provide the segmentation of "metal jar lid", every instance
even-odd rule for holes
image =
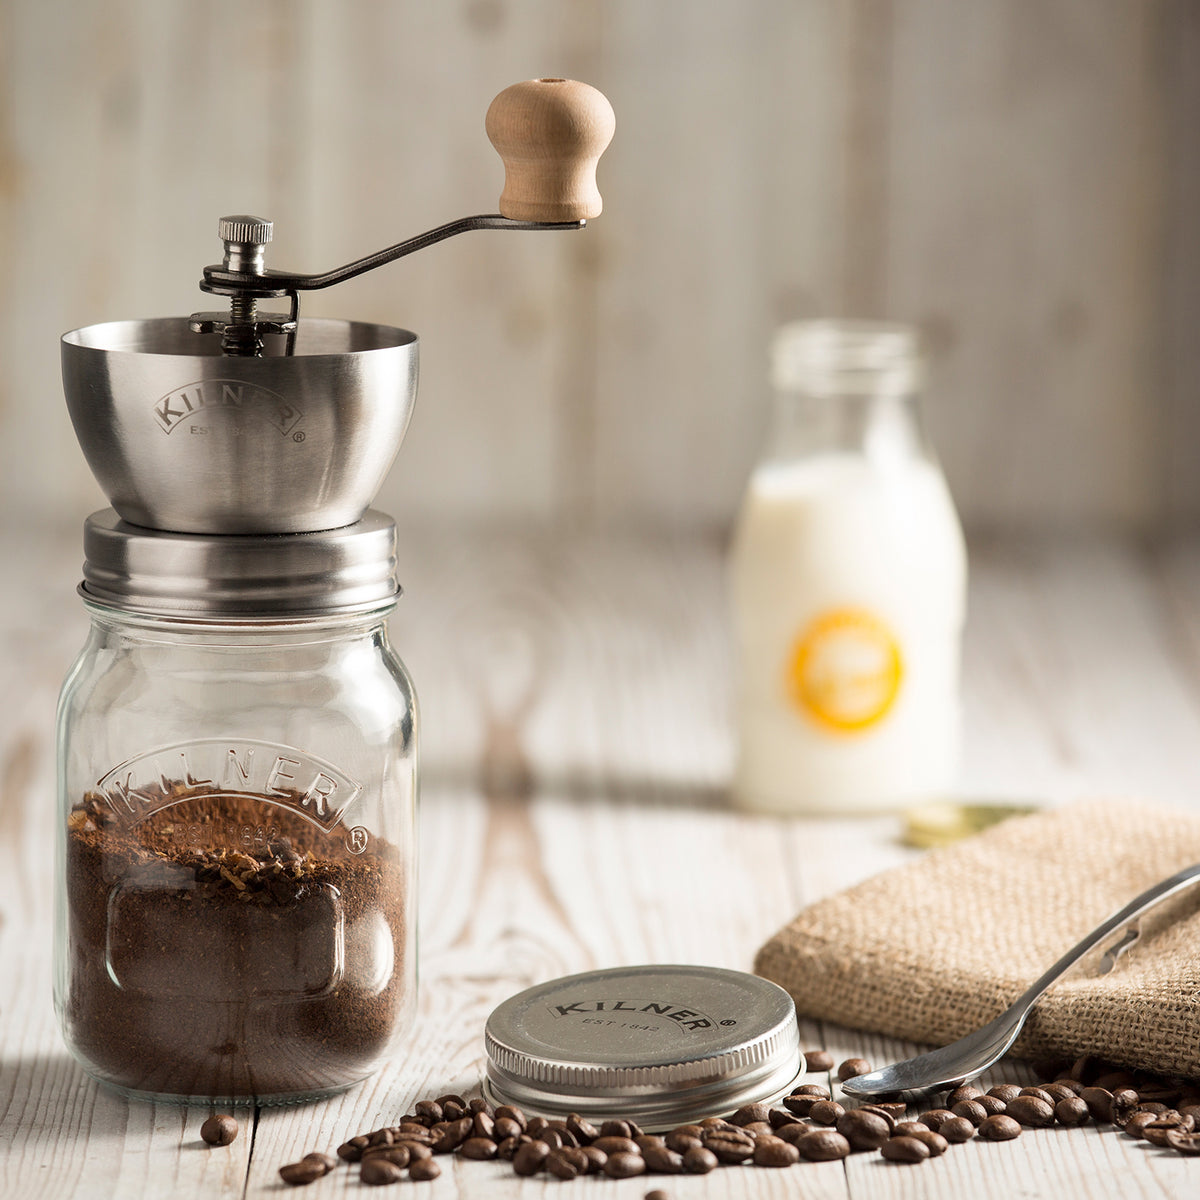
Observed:
[[[775,984],[751,974],[706,966],[646,965],[601,970],[560,978],[535,986],[504,1001],[491,1014],[484,1029],[487,1064],[486,1094],[496,1104],[510,1104],[545,1114],[627,1118],[648,1129],[663,1129],[789,1093],[804,1073],[795,1008],[790,996]]]
[[[400,593],[396,573],[396,532],[393,520],[373,509],[355,524],[321,532],[271,535],[216,535],[177,533],[145,528],[123,522],[112,508],[92,514],[86,521],[84,578],[79,589],[84,598],[112,608],[151,615],[198,619],[213,618],[255,620],[369,612],[386,606]]]

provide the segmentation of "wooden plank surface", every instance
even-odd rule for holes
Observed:
[[[80,556],[75,536],[2,539],[13,585],[4,597],[0,691],[0,1195],[25,1198],[273,1195],[278,1165],[389,1121],[419,1097],[478,1086],[483,1022],[494,1004],[525,985],[566,972],[640,961],[705,962],[747,970],[757,945],[800,907],[912,856],[897,840],[897,819],[791,820],[735,815],[724,804],[731,750],[726,704],[729,671],[721,547],[711,541],[526,538],[427,532],[401,538],[407,591],[393,625],[395,644],[414,674],[423,703],[425,756],[421,841],[421,1003],[416,1025],[396,1056],[372,1080],[322,1104],[242,1112],[243,1134],[229,1149],[206,1150],[197,1138],[206,1109],[127,1103],[91,1083],[64,1052],[49,1003],[54,694],[86,626],[74,589]],[[1197,808],[1200,798],[1200,542],[1149,551],[1123,542],[1056,542],[975,544],[966,662],[967,745],[962,794],[1052,802],[1082,795],[1133,794]],[[665,1182],[674,1198],[815,1196],[819,1197],[1042,1196],[1060,1188],[1085,1197],[1187,1197],[1195,1194],[1195,1164],[1104,1129],[1028,1132],[1014,1145],[969,1144],[915,1170],[888,1166],[873,1155],[781,1172],[744,1168]],[[515,1180],[506,1166],[448,1161],[428,1196],[642,1196],[651,1182]],[[915,1050],[887,1038],[804,1022],[804,1044],[882,1062]],[[358,1193],[354,1172],[343,1171],[306,1195]],[[991,1076],[1030,1078],[1017,1066]]]

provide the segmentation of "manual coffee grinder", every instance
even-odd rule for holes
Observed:
[[[342,1090],[372,1072],[412,1022],[416,982],[415,835],[417,713],[412,681],[388,641],[386,620],[398,597],[394,522],[370,507],[405,433],[417,389],[417,336],[406,330],[351,321],[300,319],[299,298],[468,230],[577,230],[602,209],[593,174],[615,125],[611,107],[598,91],[572,80],[545,79],[514,85],[494,100],[485,124],[507,170],[498,214],[460,219],[324,274],[302,275],[266,266],[271,222],[241,215],[220,220],[225,260],[204,269],[201,289],[228,302],[226,311],[87,326],[62,338],[64,384],[71,417],[88,463],[113,506],[85,522],[83,598],[93,624],[64,685],[58,714],[59,804],[55,1001],[67,1045],[91,1076],[131,1096],[188,1101],[279,1103],[310,1099]],[[287,312],[264,312],[262,301],[288,299]]]

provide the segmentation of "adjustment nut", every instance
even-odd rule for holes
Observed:
[[[218,236],[222,241],[245,245],[264,246],[272,240],[273,232],[273,225],[271,221],[254,216],[241,214],[221,217],[218,223]]]

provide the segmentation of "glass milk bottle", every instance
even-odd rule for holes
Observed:
[[[920,428],[921,365],[914,331],[901,325],[817,320],[781,328],[773,344],[774,423],[766,453],[753,471],[737,523],[731,561],[737,684],[735,704],[738,744],[733,796],[740,807],[778,813],[873,811],[943,795],[955,780],[959,734],[959,660],[965,605],[966,559],[962,532],[942,473]]]

